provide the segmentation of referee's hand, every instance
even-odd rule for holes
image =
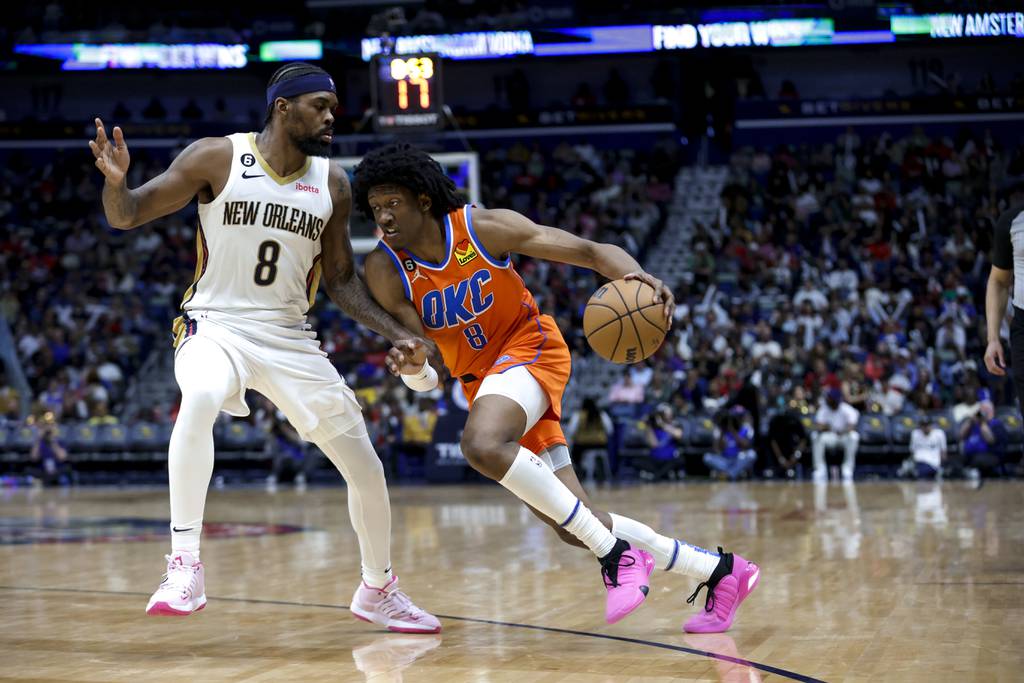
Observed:
[[[1001,376],[1005,376],[1005,361],[1003,348],[1000,340],[997,339],[988,343],[984,357],[985,364],[988,371],[994,375]]]

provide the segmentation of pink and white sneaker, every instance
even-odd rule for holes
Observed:
[[[607,590],[606,607],[606,621],[610,624],[616,623],[640,606],[649,592],[649,578],[655,567],[655,560],[650,554],[643,550],[631,548],[626,542],[620,539],[611,553],[600,559],[604,583]]]
[[[378,624],[393,632],[408,633],[440,633],[441,625],[437,618],[416,606],[407,595],[398,588],[398,578],[396,575],[387,585],[380,589],[372,587],[361,581],[353,596],[349,609],[355,617],[364,621]]]
[[[760,572],[758,565],[732,553],[725,553],[719,546],[720,562],[708,580],[699,584],[697,588],[686,602],[693,605],[702,587],[707,587],[707,596],[704,610],[690,618],[684,625],[684,631],[691,633],[719,633],[727,631],[732,625],[738,607],[753,591],[759,582]]]
[[[190,553],[182,551],[165,557],[167,561],[167,571],[160,586],[150,599],[145,612],[150,615],[186,616],[204,608],[207,602],[205,592],[204,565]]]

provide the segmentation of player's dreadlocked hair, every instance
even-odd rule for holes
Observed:
[[[282,66],[275,71],[267,83],[267,89],[280,82],[311,74],[328,73],[318,66],[302,62],[292,62]],[[267,105],[265,115],[264,126],[269,125],[271,121],[273,112],[273,102]]]
[[[355,203],[369,219],[373,220],[373,214],[368,202],[368,194],[371,188],[381,185],[396,185],[407,189],[417,196],[424,194],[431,199],[431,214],[438,219],[442,219],[448,213],[464,205],[465,201],[456,189],[455,183],[445,173],[439,163],[422,150],[405,143],[395,143],[369,152],[354,170],[353,194]]]

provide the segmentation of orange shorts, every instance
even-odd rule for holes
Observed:
[[[536,424],[521,439],[519,444],[538,455],[551,446],[568,444],[560,426],[562,396],[571,374],[571,354],[554,320],[550,316],[541,315],[531,321],[503,344],[496,360],[491,366],[476,374],[475,381],[462,383],[465,394],[471,406],[484,377],[501,373],[513,367],[524,366],[537,381],[549,400],[549,408]]]

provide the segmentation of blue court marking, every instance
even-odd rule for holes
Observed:
[[[587,637],[640,645],[705,657],[749,667],[804,683],[827,683],[821,679],[757,662],[703,650],[654,641],[599,633],[477,618],[440,614],[435,614],[439,619],[500,626]],[[67,593],[91,595],[111,595],[149,597],[149,593],[138,592],[11,586],[0,586],[0,590],[13,591]],[[211,601],[229,602],[343,610],[349,610],[348,605],[339,605],[245,598],[209,597]]]

